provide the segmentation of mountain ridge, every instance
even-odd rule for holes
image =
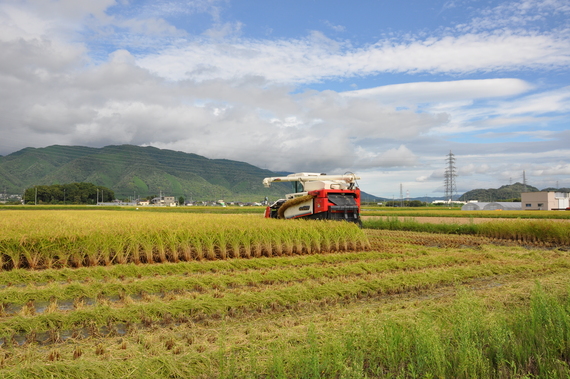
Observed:
[[[77,146],[52,145],[44,148],[26,148],[0,158],[0,179],[11,193],[22,193],[29,186],[59,184],[78,182],[89,182],[113,189],[117,197],[145,197],[159,194],[203,200],[214,200],[221,199],[251,201],[260,200],[267,196],[273,198],[281,196],[288,191],[288,187],[279,182],[268,189],[263,187],[262,178],[270,176],[276,176],[280,174],[242,162],[225,159],[210,159],[196,154],[156,148],[130,145],[111,145],[100,148]]]

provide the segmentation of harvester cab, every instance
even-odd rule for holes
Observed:
[[[361,225],[360,214],[360,190],[357,186],[358,177],[352,173],[341,175],[330,175],[314,173],[297,173],[286,176],[265,178],[262,183],[269,188],[272,182],[292,182],[293,192],[286,195],[284,199],[279,199],[267,207],[265,213],[265,218],[298,219],[296,218],[311,219],[345,220]]]

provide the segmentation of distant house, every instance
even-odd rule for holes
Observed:
[[[570,207],[570,194],[561,192],[527,192],[521,194],[522,208],[526,210],[563,210]]]
[[[436,200],[432,201],[433,206],[434,205],[456,205],[465,204],[465,202],[463,201],[459,201],[441,200]]]
[[[176,206],[177,203],[174,196],[163,196],[161,197],[156,197],[151,200],[152,204],[156,205],[165,206]]]

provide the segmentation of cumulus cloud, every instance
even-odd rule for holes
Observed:
[[[210,157],[243,160],[267,169],[295,171],[364,171],[381,182],[382,175],[417,186],[442,182],[445,153],[453,148],[458,157],[459,174],[466,178],[503,177],[526,169],[530,176],[552,177],[568,174],[570,134],[558,126],[570,112],[570,86],[553,86],[545,89],[540,82],[516,78],[521,70],[566,70],[570,62],[570,37],[563,24],[556,30],[512,28],[506,26],[533,22],[530,12],[567,12],[567,2],[557,0],[534,2],[523,1],[529,12],[524,14],[506,6],[499,9],[504,28],[494,28],[484,22],[496,16],[479,17],[471,22],[426,36],[395,36],[363,44],[331,38],[321,31],[311,31],[303,38],[260,39],[242,36],[244,23],[223,20],[223,1],[193,1],[181,8],[181,2],[148,3],[140,9],[125,12],[125,3],[108,0],[99,2],[35,1],[8,1],[0,5],[0,95],[0,131],[11,138],[0,140],[0,155],[26,147],[65,144],[96,146],[126,143],[186,151]],[[332,89],[310,90],[308,84],[387,76],[397,73],[408,75],[402,84],[378,85],[366,89],[342,92]],[[211,17],[209,28],[192,35],[166,20],[180,9],[190,13],[203,12]],[[426,72],[445,76],[443,80],[425,81]],[[526,21],[507,20],[508,15],[526,16]],[[499,136],[507,143],[482,143],[486,138],[496,142]],[[329,27],[342,33],[343,27],[324,22]]]

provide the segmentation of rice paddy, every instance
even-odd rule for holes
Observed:
[[[135,263],[157,263],[235,258],[245,258],[280,255],[307,254],[335,251],[346,251],[367,248],[366,236],[354,225],[336,222],[306,223],[301,220],[287,223],[279,220],[265,220],[257,216],[131,212],[96,211],[39,211],[22,214],[18,211],[4,211],[0,220],[0,269],[7,270],[17,268],[40,269],[58,267],[75,267]]]
[[[373,229],[378,229],[412,231],[419,231],[433,233],[455,234],[468,235],[474,235],[502,240],[507,240],[524,243],[539,243],[545,246],[551,246],[570,245],[570,224],[566,220],[538,219],[517,219],[497,220],[474,224],[476,223],[421,223],[412,218],[384,217],[386,218],[369,218],[365,223],[365,227]]]
[[[568,283],[570,256],[568,246],[544,237],[526,241],[501,235],[450,234],[359,228],[350,223],[267,220],[255,215],[204,215],[73,210],[1,213],[3,264],[0,274],[0,378],[62,377],[73,378],[129,377],[152,378],[176,377],[219,378],[362,378],[367,377],[498,378],[527,377],[564,378],[570,376],[570,297]]]

